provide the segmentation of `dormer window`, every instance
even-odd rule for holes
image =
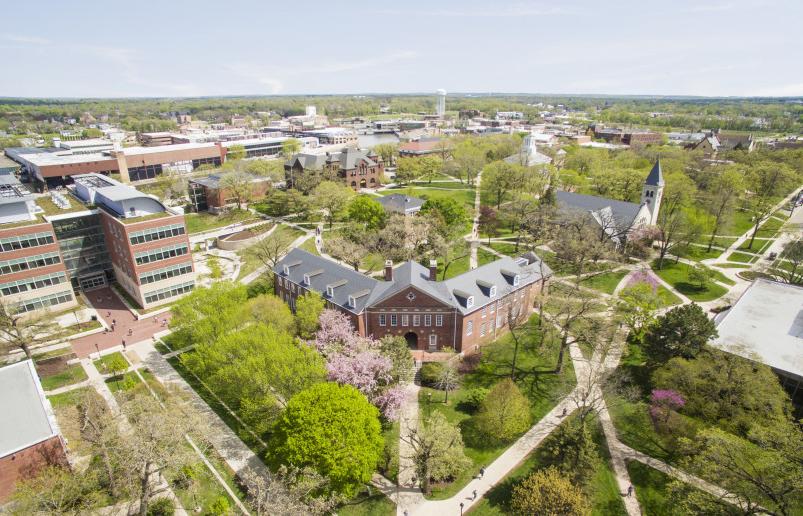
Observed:
[[[326,289],[326,293],[328,297],[333,297],[334,295],[334,287],[330,286],[327,286]]]
[[[494,284],[494,286],[491,286],[489,290],[489,297],[494,297],[496,296],[497,288]]]
[[[309,274],[304,274],[303,281],[304,284],[308,286],[309,284],[310,286],[310,278]]]
[[[283,272],[285,275],[289,275],[290,271],[290,267],[288,265],[284,265],[283,268]]]
[[[520,277],[517,273],[513,278],[513,286],[519,286],[520,281]]]
[[[348,298],[348,303],[349,307],[353,308],[356,307],[356,301],[355,297],[350,295]]]
[[[473,307],[474,303],[474,296],[468,296],[466,299],[466,307],[469,308]]]

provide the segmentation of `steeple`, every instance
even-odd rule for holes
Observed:
[[[658,159],[649,173],[642,190],[641,203],[642,205],[646,204],[650,212],[650,217],[649,224],[654,226],[657,222],[664,186],[665,185],[661,168],[660,159]]]
[[[645,182],[645,185],[650,186],[664,186],[664,181],[660,162],[660,158],[658,158],[650,172]]]

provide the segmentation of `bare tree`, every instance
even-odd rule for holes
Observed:
[[[0,299],[0,348],[5,354],[15,350],[22,350],[28,359],[32,358],[32,348],[52,340],[54,332],[58,329],[58,325],[53,319],[50,311],[22,312],[12,303],[5,299]]]
[[[86,393],[78,404],[78,417],[82,438],[89,443],[102,462],[107,478],[112,496],[117,497],[120,490],[118,475],[119,461],[120,438],[117,421],[102,398],[93,390]]]
[[[298,514],[321,515],[330,513],[342,500],[334,495],[320,495],[328,484],[328,480],[310,468],[298,469],[282,465],[276,472],[265,475],[261,475],[251,469],[246,470],[241,476],[241,480],[248,490],[248,501],[251,508],[257,516],[293,516]]]
[[[292,242],[291,238],[282,232],[280,232],[280,227],[278,227],[271,234],[260,240],[252,246],[253,252],[259,261],[267,268],[270,275],[272,275],[274,266],[285,253],[288,247]]]
[[[460,381],[460,377],[457,368],[452,361],[445,363],[436,384],[438,388],[445,391],[445,398],[444,403],[448,405],[448,397],[449,391],[457,388]]]
[[[236,200],[236,209],[242,209],[244,203],[249,201],[252,191],[252,178],[248,173],[236,171],[227,174],[223,176],[220,182],[221,186],[225,193],[234,196]]]

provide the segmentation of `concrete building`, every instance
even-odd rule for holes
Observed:
[[[20,168],[19,164],[3,155],[0,155],[0,175],[15,175],[19,173]]]
[[[360,335],[380,338],[388,335],[404,337],[411,349],[433,351],[451,348],[458,352],[473,353],[483,344],[493,341],[508,330],[510,321],[526,321],[532,310],[537,295],[545,286],[552,272],[533,252],[518,259],[505,257],[445,281],[436,280],[437,263],[431,260],[429,269],[412,260],[394,268],[392,262],[386,262],[384,281],[374,279],[324,258],[296,248],[275,265],[275,291],[294,311],[297,297],[309,291],[319,292],[329,308],[338,310],[347,315]]]
[[[296,131],[291,134],[297,137],[316,137],[322,145],[356,145],[358,140],[358,135],[354,130],[337,127],[330,127],[328,128]]]
[[[769,366],[778,376],[782,384],[796,405],[803,406],[803,310],[803,287],[775,282],[759,278],[754,281],[731,308],[716,317],[718,336],[710,344],[719,349]]]
[[[0,505],[7,500],[14,490],[16,483],[34,475],[43,468],[49,466],[68,466],[65,443],[62,438],[56,418],[49,401],[45,396],[32,360],[27,360],[0,368],[0,414],[4,414],[0,421]]]

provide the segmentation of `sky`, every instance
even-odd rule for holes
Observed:
[[[442,88],[452,92],[476,92],[738,96],[803,96],[803,0],[553,0],[548,2],[495,0],[297,1],[196,0],[39,2],[14,2],[1,7],[0,40],[0,96],[33,97],[124,97],[295,94],[426,93]]]

